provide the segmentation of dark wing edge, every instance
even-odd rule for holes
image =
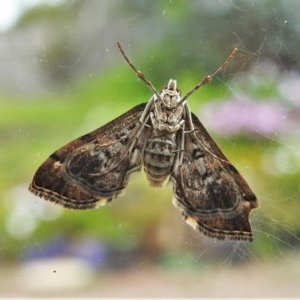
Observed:
[[[128,176],[131,172],[136,171],[141,167],[137,165],[131,167],[131,156],[122,153],[128,149],[135,138],[135,134],[131,134],[131,140],[124,135],[124,131],[131,130],[135,133],[139,130],[141,125],[138,121],[147,103],[143,103],[138,105],[105,125],[70,142],[53,153],[37,170],[28,189],[34,194],[40,197],[68,208],[75,209],[89,209],[106,204],[119,195],[125,188],[128,180]],[[114,159],[114,169],[118,169],[118,182],[113,182],[111,187],[102,189],[94,189],[93,186],[89,186],[82,180],[76,178],[76,176],[70,176],[67,171],[68,164],[72,164],[73,170],[77,165],[71,161],[76,153],[79,162],[80,155],[85,155],[88,159],[88,151],[83,151],[86,145],[92,147],[97,143],[100,138],[104,149],[120,141],[125,144],[123,152],[115,153],[111,159]],[[112,176],[107,171],[105,177],[112,181],[117,180]],[[124,163],[128,170],[125,170],[119,165]],[[93,162],[84,161],[92,167]],[[94,175],[96,177],[102,174],[92,174],[90,177]]]
[[[249,219],[249,212],[235,217],[231,219],[216,218],[204,220],[195,216],[188,215],[182,212],[184,218],[187,224],[196,230],[211,238],[215,238],[219,240],[227,240],[242,241],[253,242],[253,236],[251,226]]]

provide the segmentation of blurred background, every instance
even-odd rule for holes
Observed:
[[[189,0],[150,1],[140,0],[115,1],[47,0],[2,0],[0,16],[0,226],[0,297],[221,297],[299,297],[300,261],[300,149],[300,51],[300,1],[252,0]],[[116,40],[121,42],[125,51],[137,68],[141,69],[159,91],[171,78],[176,79],[183,95],[205,76],[217,69],[226,59],[235,46],[240,50],[230,63],[214,80],[189,98],[189,104],[227,156],[247,180],[259,199],[260,208],[253,211],[251,218],[255,241],[251,243],[216,241],[203,236],[186,225],[179,212],[171,205],[172,190],[169,184],[159,189],[151,188],[143,174],[134,174],[129,183],[125,195],[114,200],[110,206],[90,211],[70,211],[51,204],[29,193],[28,186],[36,169],[51,153],[68,142],[103,125],[132,107],[149,99],[153,93],[135,75],[121,56],[116,46]]]

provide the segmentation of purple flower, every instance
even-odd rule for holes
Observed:
[[[266,135],[272,135],[280,131],[284,124],[286,114],[286,110],[274,101],[270,99],[266,101],[260,102],[254,100],[244,95],[240,95],[239,97],[227,101],[210,103],[202,108],[202,112],[206,113],[205,125],[210,127],[215,131],[221,134],[227,135],[252,133]]]

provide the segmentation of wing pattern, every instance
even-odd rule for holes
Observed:
[[[102,127],[75,140],[64,146],[55,152],[40,166],[35,175],[29,189],[35,194],[53,202],[55,202],[69,208],[80,209],[86,209],[105,204],[120,194],[127,184],[129,174],[140,169],[142,162],[142,155],[149,132],[149,128],[145,126],[142,129],[142,124],[138,121],[144,109],[146,104],[140,104]]]

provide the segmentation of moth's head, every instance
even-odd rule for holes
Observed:
[[[177,107],[180,103],[181,99],[181,93],[179,89],[177,89],[177,81],[172,79],[170,79],[168,85],[162,89],[161,94],[160,92],[160,97],[164,105],[169,108],[173,108]]]

